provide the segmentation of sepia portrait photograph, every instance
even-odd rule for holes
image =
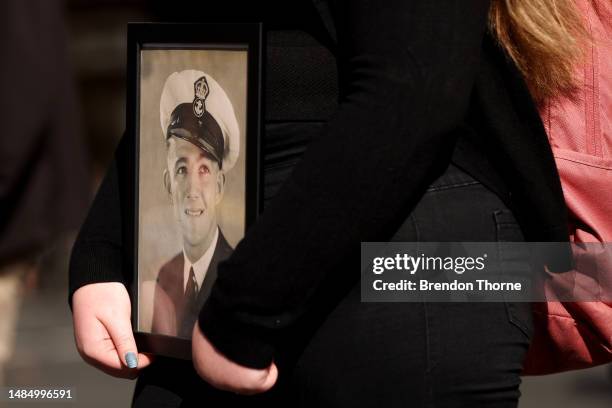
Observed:
[[[137,159],[136,164],[135,252],[137,298],[136,331],[189,340],[200,311],[216,279],[218,264],[228,258],[245,233],[247,222],[247,139],[258,135],[249,135],[247,123],[248,87],[248,47],[237,45],[231,47],[143,43],[139,50],[137,89],[137,141],[134,146]]]

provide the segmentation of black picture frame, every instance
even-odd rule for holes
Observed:
[[[191,359],[191,341],[182,337],[140,331],[139,326],[139,199],[139,184],[141,180],[139,172],[140,155],[141,81],[141,53],[145,50],[246,50],[246,113],[245,126],[246,148],[241,148],[240,154],[244,154],[245,183],[244,188],[244,232],[254,222],[261,210],[263,197],[261,185],[262,173],[260,162],[262,123],[262,27],[261,23],[207,23],[203,24],[181,23],[129,23],[128,27],[126,128],[124,156],[119,158],[120,192],[123,222],[124,256],[124,267],[131,279],[128,283],[132,306],[132,325],[139,352],[143,352],[184,359]]]

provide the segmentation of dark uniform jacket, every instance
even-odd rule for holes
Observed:
[[[197,319],[197,315],[209,294],[213,284],[216,280],[218,264],[229,257],[232,253],[232,249],[219,229],[219,236],[209,265],[197,297],[195,305],[190,305],[185,301],[184,264],[184,255],[181,251],[161,267],[157,279],[157,287],[155,293],[151,332],[173,335],[190,338],[194,324]],[[163,311],[159,312],[158,307],[165,308],[169,305],[165,302],[167,298],[171,303],[171,309],[175,314],[172,327],[168,327],[167,322],[158,321],[168,315]],[[164,302],[160,302],[158,290],[162,290]]]
[[[491,189],[512,209],[528,241],[563,241],[567,239],[565,209],[560,183],[544,129],[521,75],[486,30],[489,1],[330,0],[326,1],[270,2],[273,8],[254,1],[260,9],[244,4],[252,19],[271,17],[266,39],[265,84],[264,181],[267,201],[263,217],[251,227],[230,258],[219,265],[217,280],[200,314],[199,325],[218,350],[239,364],[264,368],[274,359],[279,365],[291,340],[307,338],[326,314],[359,279],[360,241],[387,241],[417,203],[430,183],[445,171],[451,161]],[[116,165],[103,185],[73,253],[71,291],[88,281],[103,279],[125,279],[120,273],[120,215]],[[102,235],[114,244],[92,243],[89,237]],[[95,228],[102,217],[113,227]],[[96,266],[84,254],[95,254]]]

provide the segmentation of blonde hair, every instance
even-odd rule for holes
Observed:
[[[493,0],[489,14],[489,27],[508,55],[515,63],[525,78],[530,91],[537,104],[549,98],[561,95],[571,96],[576,87],[574,71],[577,62],[582,58],[585,47],[591,41],[583,19],[575,3],[576,0]]]

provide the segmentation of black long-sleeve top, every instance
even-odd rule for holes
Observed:
[[[313,133],[305,153],[263,213],[227,261],[219,265],[218,278],[198,320],[203,332],[222,353],[240,364],[263,368],[285,351],[289,339],[306,338],[314,326],[358,279],[360,241],[387,241],[420,198],[428,185],[442,173],[451,160],[496,192],[512,208],[528,240],[557,241],[566,240],[565,213],[559,181],[544,130],[521,77],[486,31],[488,0],[386,0],[336,0],[328,2],[313,1],[323,18],[312,26],[327,27],[328,38],[316,32],[317,39],[326,38],[338,71],[339,99],[333,113],[323,125],[282,127],[269,111],[265,137],[270,141],[273,135],[299,140],[307,132]],[[126,158],[119,158],[111,167],[74,248],[71,265],[71,293],[85,283],[112,280],[124,280],[121,269],[121,217],[116,170]],[[284,53],[272,57],[268,52],[268,83],[275,83]],[[326,71],[325,63],[311,72]],[[292,119],[300,121],[299,108]],[[285,53],[290,56],[293,49],[288,45]],[[294,90],[299,94],[301,87],[296,83]],[[265,152],[268,158],[275,152]]]
[[[0,71],[0,122],[4,125],[0,142],[0,269],[14,262],[32,258],[43,250],[60,235],[78,228],[86,212],[89,195],[88,182],[87,153],[81,136],[74,79],[69,62],[62,2],[39,0],[27,2],[8,0],[3,2],[0,17],[0,51],[5,62]]]

